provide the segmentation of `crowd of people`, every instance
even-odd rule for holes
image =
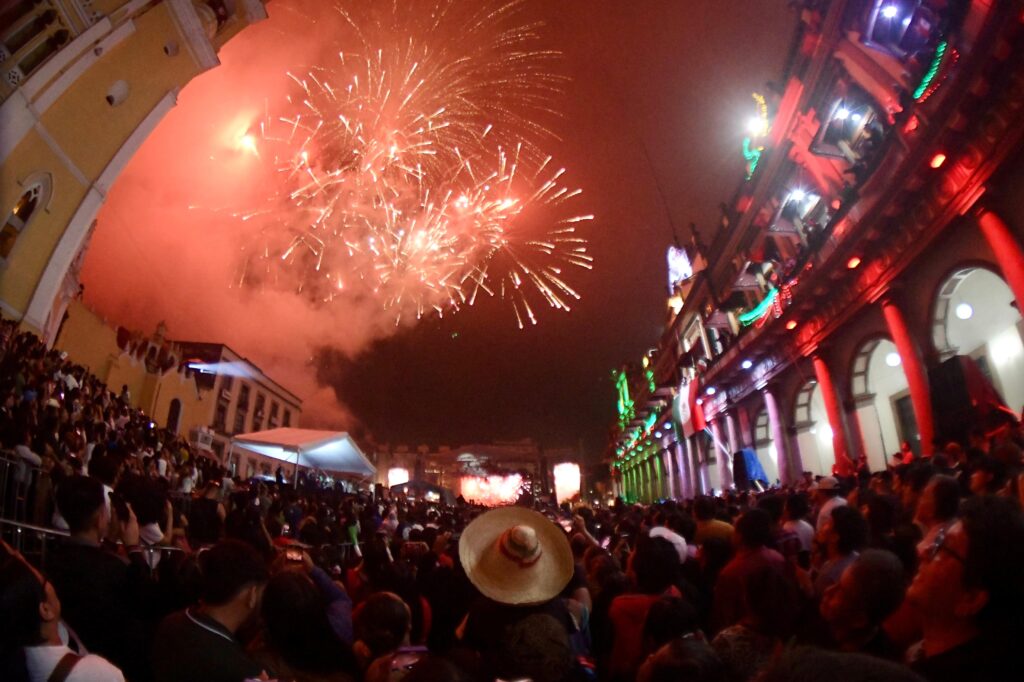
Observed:
[[[40,557],[23,555],[5,541],[0,552],[0,680],[308,681],[533,680],[538,682],[704,680],[1014,680],[1013,643],[1024,628],[1024,523],[1019,429],[948,446],[942,453],[847,479],[823,476],[807,486],[640,505],[619,500],[608,510],[525,499],[518,505],[489,510],[461,503],[449,506],[401,497],[237,479],[132,408],[127,388],[118,393],[10,323],[0,325],[0,440],[22,468],[15,486],[29,481],[33,520],[67,527],[68,537]]]

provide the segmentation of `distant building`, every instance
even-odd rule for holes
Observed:
[[[615,425],[607,454],[618,492],[630,500],[681,498],[734,487],[738,453],[755,454],[769,482],[794,483],[804,475],[851,474],[858,465],[883,470],[904,442],[926,457],[973,428],[987,430],[1024,406],[1024,207],[1020,200],[1024,186],[1024,47],[1018,2],[903,3],[874,0],[797,2],[799,27],[785,74],[752,101],[748,136],[741,148],[746,167],[733,195],[722,205],[722,220],[685,247],[695,268],[675,267],[665,332],[645,359],[645,368],[619,381],[620,422]],[[672,263],[688,264],[678,252]]]
[[[218,65],[217,51],[244,27],[267,17],[262,0],[29,0],[0,3],[0,258],[0,310],[52,344],[69,302],[78,294],[80,261],[98,212],[115,180],[138,148],[176,102],[179,91],[196,76]]]
[[[468,476],[483,476],[522,473],[538,482],[542,488],[550,492],[552,484],[552,466],[562,462],[580,462],[580,454],[572,448],[544,449],[529,438],[519,441],[499,441],[489,444],[476,444],[453,448],[442,446],[434,450],[422,445],[414,449],[404,445],[378,447],[372,456],[377,467],[377,483],[388,486],[390,470],[399,476],[449,489],[459,494],[461,478]]]
[[[151,336],[111,326],[81,303],[75,300],[69,307],[56,346],[67,353],[72,361],[85,366],[117,394],[126,385],[132,397],[132,405],[143,410],[161,426],[188,437],[195,447],[207,450],[234,473],[246,477],[258,474],[272,474],[275,467],[271,461],[247,454],[236,455],[233,462],[223,460],[232,435],[287,426],[298,427],[302,411],[302,401],[267,375],[256,365],[224,344],[174,341],[167,338],[167,329],[161,324]]]
[[[195,379],[199,389],[207,398],[201,423],[212,431],[212,450],[222,457],[233,435],[282,427],[298,427],[302,409],[302,401],[264,373],[253,363],[224,344],[180,341],[176,345],[182,349],[186,366],[195,372]],[[240,467],[238,474],[246,476],[256,473],[271,473],[265,469],[268,465],[265,461],[258,472],[248,472],[250,466]],[[255,467],[256,457],[250,463]]]

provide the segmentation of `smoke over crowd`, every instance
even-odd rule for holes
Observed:
[[[330,3],[291,1],[270,4],[270,19],[245,30],[220,51],[221,66],[196,78],[179,94],[178,103],[138,151],[108,195],[89,245],[82,276],[85,303],[115,323],[149,332],[163,319],[172,338],[226,343],[258,364],[263,370],[305,399],[305,423],[351,427],[351,415],[335,398],[333,389],[318,384],[312,363],[316,350],[327,345],[351,357],[373,340],[395,332],[395,321],[373,301],[347,300],[320,307],[307,297],[284,291],[252,291],[233,282],[247,228],[231,214],[240,207],[257,204],[277,179],[257,165],[243,143],[251,124],[262,116],[268,103],[282,99],[289,85],[284,71],[320,60],[331,44]]]

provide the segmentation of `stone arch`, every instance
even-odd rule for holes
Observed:
[[[1010,407],[1017,411],[1024,403],[1024,323],[1012,292],[999,271],[987,262],[966,262],[951,268],[939,282],[933,293],[931,310],[932,340],[940,361],[956,355],[971,357]]]

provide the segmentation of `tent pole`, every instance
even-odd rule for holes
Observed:
[[[294,488],[297,489],[298,485],[299,461],[300,456],[301,452],[301,448],[297,447],[296,452],[296,458],[293,479],[294,477]]]

